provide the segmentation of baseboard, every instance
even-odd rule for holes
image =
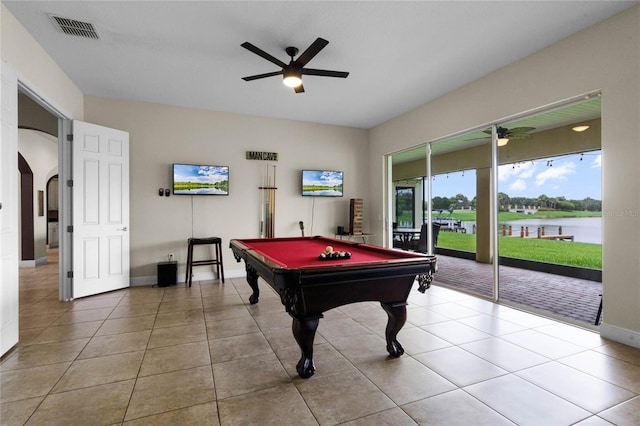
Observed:
[[[47,257],[45,256],[35,260],[21,260],[19,263],[19,268],[28,268],[42,266],[47,264]]]
[[[148,286],[157,284],[157,275],[152,276],[134,277],[130,277],[130,286],[134,287],[137,286]],[[194,270],[192,281],[201,281],[218,279],[217,278],[216,274],[211,271],[207,272],[203,271],[199,272]],[[224,270],[225,278],[237,278],[246,276],[246,271],[243,269]],[[178,283],[184,283],[184,273],[182,274],[178,274]]]
[[[601,337],[618,342],[620,343],[638,348],[640,348],[640,332],[639,332],[618,327],[604,323],[600,324],[600,333]]]
[[[225,270],[225,277],[234,278],[245,278],[246,276],[246,270],[244,269],[235,269],[231,270],[228,270],[230,271]]]
[[[31,268],[36,266],[36,264],[35,260],[22,260],[20,261],[19,262],[19,268]]]
[[[153,276],[135,277],[131,277],[130,280],[130,287],[141,286],[147,286],[157,284],[157,276]]]

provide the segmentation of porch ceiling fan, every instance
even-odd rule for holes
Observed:
[[[510,129],[505,128],[500,126],[501,127],[497,127],[498,146],[503,146],[507,144],[511,139],[516,140],[528,139],[532,136],[528,133],[536,129],[533,127],[518,127]],[[482,132],[491,135],[493,130],[487,129]]]

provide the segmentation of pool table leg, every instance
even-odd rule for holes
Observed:
[[[300,359],[296,366],[297,371],[300,377],[305,378],[311,377],[315,372],[315,366],[313,360],[313,345],[316,332],[319,322],[322,315],[313,317],[300,319],[300,318],[293,317],[293,321],[292,328],[294,336],[301,350],[302,354]]]
[[[406,303],[392,305],[381,302],[381,305],[388,315],[388,322],[385,333],[387,344],[387,350],[390,355],[395,358],[399,357],[404,353],[404,349],[396,339],[398,333],[405,323],[407,318],[406,309]]]
[[[254,304],[258,303],[259,299],[259,291],[258,280],[259,276],[256,270],[250,266],[247,262],[246,265],[247,281],[253,292],[249,299],[250,304]]]

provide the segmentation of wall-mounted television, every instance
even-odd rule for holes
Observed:
[[[184,164],[173,164],[172,172],[173,180],[173,193],[176,195],[229,195],[229,166],[202,165]]]
[[[302,196],[316,196],[339,197],[343,196],[343,171],[317,170],[302,170]]]

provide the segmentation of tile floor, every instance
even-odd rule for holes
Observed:
[[[373,425],[480,425],[525,424],[540,425],[640,425],[640,350],[601,339],[598,334],[434,285],[425,295],[415,291],[411,293],[408,322],[398,336],[407,353],[395,360],[386,356],[384,337],[386,315],[376,303],[358,303],[328,312],[320,322],[315,349],[316,374],[307,380],[298,377],[294,368],[300,353],[290,330],[291,323],[276,295],[263,283],[260,304],[248,305],[250,290],[244,279],[231,278],[224,285],[214,280],[167,288],[137,287],[65,303],[57,301],[57,264],[21,270],[20,343],[0,361],[0,425],[136,425],[140,424],[265,425]]]

